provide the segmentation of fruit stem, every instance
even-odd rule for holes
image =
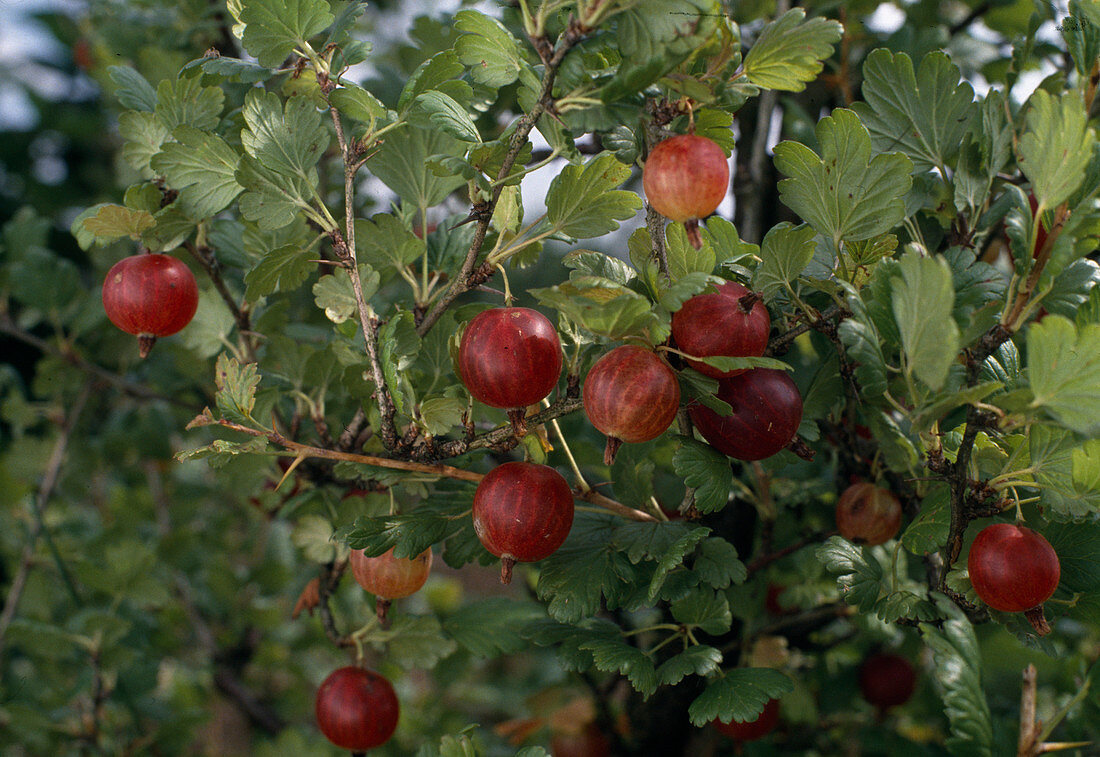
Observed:
[[[760,293],[751,290],[749,293],[738,298],[739,310],[748,316],[756,303],[762,301],[763,297]]]
[[[694,249],[699,250],[702,245],[702,241],[699,230],[699,223],[698,219],[690,219],[692,220],[685,221],[684,224],[688,239]]]
[[[511,424],[513,433],[517,438],[521,439],[527,434],[526,415],[526,408],[521,407],[507,410],[507,414]]]
[[[1025,617],[1039,636],[1044,636],[1051,633],[1051,627],[1045,617],[1042,604],[1025,611]]]
[[[142,334],[138,336],[139,346],[139,356],[144,359],[148,356],[156,341],[157,337],[151,334]]]
[[[507,275],[504,266],[501,264],[497,264],[496,267],[500,272],[503,281],[504,291],[504,303],[505,307],[511,307],[514,298],[511,292]]]
[[[510,584],[512,579],[513,569],[516,562],[515,558],[508,554],[504,554],[501,559],[501,584]]]
[[[613,465],[617,452],[622,443],[621,439],[612,436],[608,436],[604,454],[604,463],[609,466]]]
[[[380,624],[384,630],[389,628],[389,621],[387,614],[389,608],[391,604],[391,600],[378,597],[376,600],[376,615]]]

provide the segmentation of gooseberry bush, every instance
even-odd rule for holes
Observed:
[[[1100,155],[1093,116],[1100,65],[1100,5],[922,3],[893,7],[901,25],[885,32],[878,4],[725,4],[712,0],[518,0],[448,10],[321,0],[122,5],[92,0],[80,22],[55,20],[55,34],[81,51],[72,73],[104,89],[102,148],[115,158],[69,208],[3,211],[0,331],[13,364],[0,375],[3,609],[0,613],[0,741],[6,754],[167,753],[502,755],[1036,754],[1100,741],[1100,366]],[[189,287],[116,278],[118,262],[141,269],[169,261]],[[407,41],[393,35],[394,18],[408,18]]]

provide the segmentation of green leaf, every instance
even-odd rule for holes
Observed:
[[[710,242],[704,238],[703,243],[697,251],[689,241],[683,224],[667,224],[666,229],[666,255],[670,277],[675,282],[692,273],[711,274],[717,261],[714,249]]]
[[[323,276],[313,285],[312,290],[316,306],[324,311],[327,318],[334,323],[340,324],[358,314],[358,307],[350,274],[346,269],[340,269],[329,275]],[[365,302],[379,289],[379,274],[368,265],[364,264],[358,267],[358,272]]]
[[[308,40],[323,31],[333,23],[334,19],[328,3],[323,0],[242,0],[239,18],[245,25],[242,40],[247,51],[259,61],[260,65],[272,68],[280,66],[296,47],[304,49]]]
[[[892,278],[893,300],[893,311],[908,361],[907,368],[932,389],[937,390],[943,387],[950,368],[955,362],[960,347],[958,327],[953,318],[954,292],[950,267],[941,256],[925,257],[916,252],[911,252],[899,258],[900,277]]]
[[[816,249],[815,230],[807,224],[796,226],[788,222],[782,222],[769,230],[763,239],[760,252],[761,262],[753,274],[752,289],[759,292],[766,300],[783,289],[785,284],[795,281],[812,260]]]
[[[399,97],[397,109],[403,116],[419,95],[432,90],[444,91],[460,102],[468,102],[472,97],[472,89],[468,83],[456,79],[464,74],[464,68],[452,50],[444,50],[421,63],[409,78]]]
[[[140,239],[141,235],[155,225],[155,219],[148,211],[136,210],[113,204],[105,204],[97,207],[92,215],[83,215],[74,225],[76,232],[93,235],[95,241],[102,244],[114,241],[123,237],[128,237],[134,240]]]
[[[188,326],[180,335],[183,344],[204,358],[211,358],[222,350],[230,333],[237,324],[233,315],[214,289],[200,290],[198,309]]]
[[[853,313],[852,317],[843,320],[838,329],[838,334],[849,355],[857,364],[855,374],[860,386],[862,395],[867,399],[880,401],[887,390],[887,371],[882,348],[883,341],[875,324],[862,300],[858,294],[854,294],[848,301]]]
[[[643,651],[627,642],[618,634],[592,634],[589,639],[578,644],[579,649],[591,652],[594,666],[599,670],[606,672],[616,672],[626,677],[635,689],[646,698],[656,691],[658,683],[656,670],[653,661]]]
[[[461,425],[463,416],[467,409],[467,401],[455,398],[438,397],[424,400],[420,405],[420,417],[428,434],[435,436],[444,435],[454,428]]]
[[[168,186],[181,191],[178,200],[180,208],[188,217],[196,220],[211,217],[227,207],[244,190],[236,180],[235,175],[240,156],[219,137],[182,125],[173,132],[175,142],[166,144],[160,152],[151,158],[151,166],[157,173],[166,177]]]
[[[885,623],[895,623],[900,619],[904,619],[928,622],[940,619],[942,616],[931,602],[925,597],[906,590],[899,590],[888,594],[876,605],[875,612],[878,618]]]
[[[254,222],[263,232],[281,229],[292,223],[299,215],[299,211],[309,205],[308,200],[314,193],[313,187],[304,179],[281,175],[265,167],[251,155],[246,154],[241,157],[235,177],[238,183],[246,189],[239,201],[240,214],[247,220]]]
[[[112,66],[107,69],[108,74],[116,88],[113,94],[122,106],[133,110],[152,113],[156,109],[157,93],[145,78],[133,68],[126,66]]]
[[[466,150],[462,142],[441,131],[402,126],[387,133],[380,149],[367,163],[367,168],[406,202],[415,207],[432,207],[439,204],[453,191],[465,183],[463,176],[438,177],[428,166],[429,158],[436,155],[460,156]]]
[[[390,389],[397,412],[407,412],[403,392],[397,390],[406,370],[415,360],[420,349],[420,340],[414,325],[412,314],[406,311],[393,316],[379,329],[379,356],[387,385]]]
[[[698,675],[704,677],[716,674],[723,658],[722,653],[716,648],[705,645],[695,645],[664,661],[657,669],[657,677],[660,685],[675,685],[689,675]]]
[[[1062,425],[1076,432],[1090,436],[1100,433],[1100,325],[1087,324],[1079,329],[1069,320],[1060,316],[1050,316],[1030,327],[1027,340],[1028,354],[1033,357],[1029,362],[1029,377],[1034,399],[1030,407],[1042,409]]]
[[[221,468],[236,456],[261,454],[270,450],[267,438],[257,437],[241,442],[236,442],[224,440],[216,440],[204,447],[180,451],[172,458],[181,462],[189,460],[205,459],[211,468]]]
[[[171,130],[151,112],[135,111],[126,111],[119,115],[119,132],[125,141],[121,153],[124,160],[144,177],[150,178],[154,175],[151,166],[152,158],[161,150],[162,146],[171,136]]]
[[[274,76],[275,72],[272,68],[262,66],[254,62],[219,55],[217,56],[205,56],[192,61],[183,67],[182,71],[186,72],[198,67],[204,73],[228,81],[249,84],[266,81]]]
[[[614,189],[630,177],[630,167],[622,164],[610,153],[602,153],[583,165],[567,165],[552,182],[547,193],[547,223],[553,232],[576,238],[589,238],[601,236],[619,228],[619,221],[632,218],[643,203],[635,192]]]
[[[1092,439],[1082,445],[1072,433],[1063,429],[1041,424],[1033,424],[1028,437],[1030,467],[1036,469],[1035,479],[1040,487],[1040,503],[1060,517],[1078,520],[1100,511],[1100,488],[1096,485],[1100,477],[1100,443]]]
[[[469,69],[471,78],[477,82],[493,88],[499,88],[510,84],[516,80],[524,63],[518,42],[499,21],[474,10],[463,10],[455,15],[454,26],[461,34],[455,42],[454,49],[460,61]]]
[[[1031,183],[1032,191],[1039,203],[1040,209],[1052,209],[1066,201],[1083,181],[1088,161],[1081,158],[1092,153],[1095,136],[1087,123],[1088,119],[1083,102],[1078,94],[1071,92],[1056,99],[1040,87],[1032,95],[1028,102],[1027,127],[1019,142],[1019,167]]]
[[[827,571],[837,575],[837,583],[842,595],[847,603],[858,607],[861,612],[868,613],[873,610],[878,600],[882,587],[883,570],[877,561],[867,561],[863,548],[856,546],[839,536],[832,536],[822,545],[817,548],[815,554]]]
[[[904,52],[895,54],[887,49],[881,48],[871,52],[864,63],[863,102],[852,106],[869,130],[875,149],[881,152],[900,150],[912,159],[915,171],[922,172],[950,165],[963,142],[963,138],[977,110],[972,87],[964,80],[960,84],[961,72],[942,51],[931,52],[923,58],[918,71],[914,72],[912,59]]]
[[[824,60],[831,56],[835,44],[841,39],[843,28],[839,22],[819,17],[806,21],[803,8],[792,8],[779,18],[766,25],[744,58],[743,69],[749,81],[760,88],[799,92],[821,72]]]
[[[568,539],[555,553],[541,562],[537,587],[539,600],[548,601],[549,616],[562,623],[573,624],[598,612],[604,594],[616,601],[633,583],[637,576],[630,560],[612,541],[617,524],[614,518],[579,513],[575,519]]]
[[[839,245],[841,240],[858,240],[870,238],[891,230],[905,217],[904,198],[911,186],[912,161],[900,153],[879,154],[872,157],[871,140],[867,130],[851,110],[837,109],[818,123],[815,133],[822,152],[820,157],[806,146],[794,141],[783,141],[774,148],[775,168],[789,177],[778,184],[782,201],[818,231]]]
[[[613,340],[620,340],[632,336],[648,339],[653,343],[659,343],[663,339],[654,339],[658,326],[657,318],[648,299],[630,289],[607,279],[589,276],[581,276],[559,285],[547,288],[532,289],[528,292],[544,305],[556,309],[591,332],[605,336]]]
[[[264,256],[245,276],[246,291],[245,299],[251,302],[278,291],[290,291],[300,286],[317,267],[313,256],[296,244],[280,246]]]
[[[251,415],[255,402],[255,393],[261,379],[255,363],[242,364],[235,358],[229,357],[226,353],[222,353],[216,362],[215,383],[217,391],[216,404],[225,419],[235,423],[251,426],[256,425]]]
[[[400,614],[393,618],[388,629],[375,626],[361,638],[363,642],[384,650],[387,661],[408,670],[431,670],[441,660],[447,657],[457,650],[457,644],[445,636],[439,619],[433,615],[416,616]]]
[[[332,563],[338,556],[338,545],[333,539],[333,528],[331,522],[326,518],[316,515],[304,515],[296,520],[291,536],[291,540],[303,553],[306,558],[314,562],[322,564]]]
[[[346,82],[329,94],[329,101],[343,115],[373,127],[377,120],[388,117],[389,113],[385,105],[369,91],[353,83]]]
[[[950,525],[949,490],[943,486],[935,486],[922,500],[919,513],[901,535],[901,544],[913,554],[921,555],[933,553],[946,544],[949,535]]]
[[[246,95],[243,115],[247,128],[241,131],[242,144],[247,152],[263,166],[281,175],[299,178],[313,186],[317,180],[314,168],[327,147],[329,141],[328,132],[321,127],[321,116],[313,102],[307,97],[298,96],[289,98],[284,105],[277,94],[254,89]]]
[[[363,549],[368,556],[378,556],[393,548],[396,557],[412,557],[454,534],[462,525],[446,510],[432,510],[422,507],[415,511],[404,514],[357,518],[351,528],[337,532],[337,538],[343,538],[350,549]]]
[[[710,537],[701,544],[692,569],[701,582],[717,589],[724,589],[733,584],[741,584],[748,578],[747,567],[738,558],[737,550],[731,543],[719,537]]]
[[[456,642],[475,656],[490,659],[506,654],[512,654],[527,649],[527,641],[520,633],[529,623],[546,617],[545,610],[537,603],[502,597],[494,597],[465,604],[443,620],[444,631]]]
[[[708,679],[706,690],[691,703],[688,712],[692,724],[698,727],[706,726],[711,720],[746,722],[756,720],[770,699],[778,699],[794,689],[793,681],[780,671],[768,668],[739,668],[725,671],[721,677]]]
[[[670,609],[675,620],[686,625],[700,628],[703,632],[713,635],[721,635],[729,632],[732,622],[732,615],[727,598],[724,593],[703,587],[696,587],[687,596],[672,603]]]
[[[414,107],[410,113],[410,122],[430,128],[435,128],[464,142],[481,143],[481,138],[476,126],[466,109],[450,96],[437,90],[431,90],[418,96],[414,102]]]
[[[190,126],[201,131],[212,131],[217,127],[220,120],[224,102],[224,91],[217,87],[204,87],[201,83],[201,77],[182,77],[175,79],[166,79],[161,81],[157,88],[157,101],[155,112],[158,119],[171,131],[182,125]]]
[[[953,755],[973,755],[977,757],[986,757],[992,754],[993,733],[990,714],[981,683],[981,653],[973,627],[955,604],[941,595],[936,595],[936,605],[947,618],[940,628],[926,623],[920,625],[923,640],[932,651],[935,664],[932,672],[939,685],[951,731],[945,744]]]
[[[706,527],[696,527],[680,536],[674,543],[669,546],[661,556],[649,586],[649,601],[654,601],[658,595],[663,584],[669,573],[681,565],[687,555],[694,551],[695,547],[710,534],[710,529]]]
[[[1095,560],[1100,551],[1100,525],[1094,523],[1052,524],[1043,533],[1057,553],[1061,572],[1058,592],[1077,596],[1077,603],[1065,609],[1069,617],[1093,624],[1100,623],[1100,561]],[[1047,605],[1048,614],[1061,613],[1061,607],[1052,603]]]
[[[695,488],[695,508],[703,513],[714,512],[723,508],[729,499],[733,484],[733,474],[728,459],[709,445],[687,437],[679,437],[680,446],[673,455],[673,466],[677,476],[683,479],[686,486]]]
[[[411,265],[425,254],[426,248],[425,241],[417,237],[395,215],[386,213],[373,216],[370,220],[357,219],[355,223],[357,256],[360,261],[366,262],[387,275]]]

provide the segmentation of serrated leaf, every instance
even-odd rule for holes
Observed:
[[[914,251],[899,258],[900,277],[892,278],[893,311],[908,361],[907,368],[929,387],[935,390],[941,389],[947,378],[949,368],[954,364],[960,347],[958,327],[953,318],[954,292],[950,267],[942,257],[924,257]]]
[[[245,150],[263,166],[279,174],[300,179],[311,185],[316,183],[315,167],[329,143],[328,132],[321,127],[321,116],[310,98],[299,96],[289,98],[284,105],[277,94],[254,89],[246,95],[243,115],[247,128],[241,131],[241,141]]]
[[[612,538],[617,523],[610,517],[577,515],[569,537],[554,554],[542,561],[537,586],[539,600],[548,601],[548,610],[551,617],[563,623],[575,624],[584,618],[592,616],[599,610],[602,596],[617,597],[635,581],[636,575],[629,558],[613,545]]]
[[[316,306],[324,311],[327,318],[334,323],[340,324],[358,314],[358,306],[350,273],[345,269],[340,269],[329,275],[323,276],[313,285],[312,290]],[[364,264],[357,267],[364,299],[367,302],[377,291],[379,284],[379,274],[368,265]]]
[[[198,308],[187,328],[180,334],[182,343],[189,349],[194,351],[204,358],[212,357],[223,349],[229,335],[237,324],[232,313],[214,289],[200,291]]]
[[[696,587],[687,596],[672,603],[670,609],[673,616],[677,621],[686,625],[699,628],[704,632],[711,635],[719,635],[729,632],[732,622],[732,614],[725,594],[705,587]]]
[[[843,29],[839,22],[819,17],[806,21],[803,8],[792,8],[779,18],[766,25],[743,60],[743,70],[749,81],[760,88],[799,92],[821,72],[824,60],[832,54],[834,45],[841,39]]]
[[[432,207],[442,202],[451,192],[464,184],[466,180],[461,176],[438,176],[429,168],[429,158],[436,155],[458,156],[464,153],[465,148],[462,142],[441,131],[402,126],[387,133],[380,149],[367,163],[367,168],[406,202],[415,207]]]
[[[455,42],[454,50],[461,62],[469,69],[471,78],[475,81],[490,87],[499,88],[512,83],[518,78],[523,62],[518,42],[499,21],[474,10],[463,10],[455,15],[454,26],[461,34]]]
[[[686,486],[695,488],[695,508],[703,513],[714,512],[723,508],[728,502],[733,483],[733,474],[727,458],[708,445],[686,437],[680,437],[680,446],[673,455],[673,464],[676,474],[684,480]]]
[[[696,545],[709,535],[710,529],[706,527],[696,527],[680,536],[673,544],[669,545],[660,559],[649,586],[649,598],[651,602],[657,597],[663,584],[669,573],[682,564],[685,557],[695,549]]]
[[[900,590],[891,593],[882,598],[876,606],[875,611],[878,618],[886,623],[893,623],[901,619],[905,619],[926,622],[937,620],[942,617],[934,605],[926,598],[907,590]]]
[[[245,24],[242,40],[246,49],[261,65],[272,68],[280,66],[296,47],[303,46],[312,37],[323,31],[333,23],[334,19],[328,3],[323,0],[242,0],[239,20]]]
[[[337,532],[338,537],[344,539],[350,549],[363,549],[368,556],[378,556],[393,548],[394,556],[410,558],[419,554],[433,545],[449,537],[459,529],[461,524],[445,511],[429,511],[425,507],[409,513],[357,518],[351,527]]]
[[[594,666],[599,670],[606,672],[617,672],[626,677],[637,691],[646,698],[656,691],[658,683],[656,670],[653,661],[640,649],[626,642],[617,634],[613,635],[592,635],[592,636],[578,645],[579,649],[591,652]]]
[[[270,251],[245,276],[246,291],[245,298],[251,302],[278,291],[290,291],[300,286],[316,268],[317,264],[309,252],[294,244],[282,246]]]
[[[85,216],[79,225],[74,224],[79,231],[93,236],[98,243],[107,243],[125,237],[138,240],[144,232],[153,227],[156,223],[154,217],[148,211],[131,209],[120,205],[106,204],[98,207],[92,215]]]
[[[1028,352],[1033,358],[1029,363],[1029,378],[1034,399],[1030,407],[1042,409],[1062,425],[1079,433],[1092,436],[1100,432],[1100,325],[1087,324],[1079,330],[1072,321],[1060,316],[1050,316],[1030,327],[1027,340]]]
[[[981,653],[973,627],[956,605],[941,595],[936,595],[936,605],[947,618],[939,628],[926,623],[920,625],[923,641],[932,650],[935,663],[932,671],[939,685],[951,731],[945,745],[952,754],[985,757],[991,756],[993,738],[991,718],[981,681]]]
[[[165,145],[159,153],[152,157],[150,167],[159,174],[166,177],[168,186],[180,191],[178,202],[182,211],[190,218],[197,220],[211,217],[227,207],[243,190],[236,180],[235,175],[240,156],[219,137],[182,125],[171,134],[176,141]]]
[[[224,102],[224,92],[220,88],[202,86],[200,77],[181,77],[174,79],[163,79],[157,87],[156,117],[171,131],[182,125],[190,126],[203,131],[211,131],[216,128],[220,120]]]
[[[901,535],[901,544],[913,554],[921,555],[933,553],[946,544],[949,535],[950,525],[949,490],[943,486],[936,486],[922,499],[919,513]]]
[[[589,250],[574,250],[567,253],[562,259],[562,265],[583,275],[591,275],[609,279],[624,286],[629,284],[636,276],[634,270],[624,261],[601,252]]]
[[[774,148],[775,168],[789,177],[778,184],[782,201],[820,233],[833,240],[837,247],[843,239],[858,240],[870,238],[889,231],[905,217],[904,198],[911,186],[911,160],[899,153],[878,154],[873,157],[870,135],[854,112],[846,109],[837,109],[818,123],[815,132],[822,151],[820,156],[799,142],[783,141]]]
[[[424,425],[427,432],[434,436],[444,435],[457,426],[461,425],[463,416],[467,409],[466,401],[456,398],[437,397],[425,400],[420,403],[420,418]]]
[[[423,61],[410,76],[398,99],[397,109],[403,116],[419,95],[430,90],[446,91],[461,102],[467,102],[472,96],[472,89],[468,83],[457,80],[464,74],[464,69],[453,50],[444,50]]]
[[[812,260],[816,249],[814,229],[806,224],[795,226],[787,222],[782,222],[769,230],[763,239],[760,252],[761,262],[753,274],[752,289],[758,291],[766,300],[782,289],[785,284],[795,281]]]
[[[604,235],[619,228],[619,222],[633,217],[643,203],[635,192],[614,189],[630,177],[630,168],[618,162],[611,153],[602,153],[583,165],[567,165],[551,183],[547,193],[547,223],[552,232],[575,238],[590,238]]]
[[[790,678],[779,671],[769,668],[740,668],[725,671],[721,677],[708,679],[706,690],[691,703],[688,712],[692,724],[701,728],[713,720],[745,722],[752,721],[759,717],[768,701],[779,698],[793,690],[794,686]]]
[[[953,162],[977,109],[972,88],[961,76],[960,71],[942,51],[935,51],[925,55],[915,73],[911,57],[881,47],[868,55],[863,67],[864,80],[862,94],[864,102],[852,106],[867,127],[876,150],[883,152],[900,150],[912,159],[915,171],[925,172],[937,167],[944,168]]]
[[[701,246],[697,250],[690,242],[683,224],[667,224],[666,229],[666,253],[669,275],[674,282],[678,281],[691,274],[697,273],[707,275],[713,273],[717,260],[717,256],[709,240],[704,238]]]
[[[234,457],[241,455],[261,454],[268,451],[269,445],[266,438],[257,437],[241,442],[236,442],[225,440],[216,440],[204,447],[180,451],[172,458],[179,461],[205,459],[211,468],[221,468]]]
[[[836,575],[839,589],[846,602],[859,608],[861,612],[868,613],[873,610],[881,592],[883,572],[877,561],[869,561],[865,559],[863,548],[854,545],[839,536],[832,536],[822,545],[817,548],[815,554],[827,571]]]
[[[400,412],[406,412],[403,392],[396,391],[403,377],[403,373],[415,360],[420,348],[420,340],[414,325],[412,314],[406,311],[393,316],[379,329],[379,355],[387,385],[390,389],[396,409]]]
[[[171,130],[151,112],[137,111],[126,111],[119,115],[119,132],[125,141],[121,153],[124,160],[144,177],[149,178],[153,176],[151,161],[171,135]]]
[[[1093,513],[1100,512],[1100,490],[1093,484],[1100,473],[1100,461],[1097,457],[1098,449],[1096,440],[1090,440],[1082,446],[1070,431],[1042,424],[1034,424],[1028,436],[1029,467],[1035,469],[1035,479],[1040,487],[1040,501],[1043,507],[1047,507],[1060,517],[1079,520]]]
[[[377,120],[388,116],[388,111],[384,104],[369,91],[353,83],[346,82],[329,94],[330,102],[341,114],[364,123],[372,127]]]
[[[241,214],[246,220],[254,222],[262,231],[274,231],[286,227],[298,217],[301,209],[308,206],[308,199],[313,193],[314,189],[307,180],[297,177],[290,177],[279,174],[265,167],[251,155],[246,154],[241,157],[235,177],[236,181],[246,189],[238,201]]]
[[[724,589],[733,584],[741,584],[748,578],[747,567],[738,558],[737,550],[731,543],[719,537],[710,537],[701,544],[692,569],[701,582],[718,589]]]
[[[660,685],[675,685],[689,675],[709,676],[717,672],[723,658],[722,653],[716,648],[705,645],[695,645],[664,661],[657,669],[657,677]]]
[[[888,389],[885,359],[882,352],[882,340],[876,327],[859,297],[857,295],[849,300],[853,311],[852,317],[843,320],[838,329],[838,334],[849,355],[857,364],[855,374],[861,388],[861,395],[870,400],[880,400]]]
[[[386,649],[386,660],[408,670],[431,670],[441,660],[453,653],[457,648],[457,644],[445,636],[439,619],[433,615],[416,616],[410,615],[397,615],[391,622],[390,627],[386,630],[377,625],[367,634],[362,637],[363,643]]]
[[[203,57],[192,61],[183,67],[182,71],[187,71],[196,67],[201,69],[203,73],[222,78],[223,80],[248,84],[252,84],[270,79],[275,73],[273,69],[253,62],[219,55],[213,55]]]
[[[255,422],[251,416],[255,401],[255,393],[261,379],[255,363],[241,364],[237,359],[222,353],[218,358],[215,372],[216,404],[224,419],[243,425],[253,426]]]
[[[474,122],[464,107],[450,96],[437,90],[431,90],[418,96],[410,113],[410,121],[419,125],[424,120],[426,126],[440,130],[464,142],[481,143],[481,137]]]
[[[1088,162],[1081,157],[1091,153],[1096,136],[1086,123],[1088,119],[1083,102],[1078,94],[1071,92],[1056,99],[1040,87],[1032,95],[1028,102],[1027,127],[1019,142],[1019,167],[1031,183],[1033,193],[1038,201],[1040,210],[1054,208],[1066,201],[1083,181]]]
[[[143,76],[133,68],[126,66],[112,66],[107,69],[108,74],[116,88],[113,94],[122,106],[134,110],[152,113],[156,106],[157,95],[155,90]]]
[[[582,276],[553,287],[528,290],[541,304],[554,308],[589,331],[618,341],[631,336],[645,338],[655,342],[663,341],[652,339],[659,324],[648,299],[630,289],[609,280],[590,276]]]
[[[337,543],[333,541],[333,527],[329,520],[317,515],[304,515],[296,520],[291,536],[292,542],[302,551],[306,558],[316,563],[325,564],[332,562],[337,556]]]
[[[527,641],[521,634],[526,625],[532,622],[546,617],[544,609],[536,603],[501,597],[495,597],[465,604],[443,620],[443,628],[452,639],[475,656],[489,659],[521,651],[527,647]]]

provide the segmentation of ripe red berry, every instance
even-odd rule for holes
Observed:
[[[868,482],[859,482],[851,485],[842,493],[838,501],[836,511],[836,523],[841,536],[854,543],[870,546],[880,545],[893,538],[899,531],[902,520],[902,508],[900,503],[891,492]]]
[[[525,462],[509,462],[495,468],[484,477],[476,489],[472,509],[473,524],[478,537],[487,550],[502,559],[501,581],[509,584],[514,562],[535,562],[549,556],[562,544],[570,531],[574,514],[573,497],[569,485],[557,471],[548,466]]]
[[[770,457],[785,448],[795,437],[802,415],[802,399],[794,382],[784,371],[760,368],[726,379],[719,379],[717,397],[732,406],[732,413],[724,417],[703,405],[694,403],[689,406],[689,416],[706,441],[719,451],[735,459],[751,461]]]
[[[562,367],[561,342],[552,323],[539,312],[528,308],[506,307],[483,311],[469,322],[460,340],[456,370],[463,383],[474,398],[489,406],[508,410],[518,436],[524,434],[523,409],[539,402],[548,395],[557,383]]]
[[[584,382],[583,401],[586,414],[591,423],[608,437],[604,460],[607,465],[611,465],[621,442],[634,443],[647,441],[657,437],[669,428],[679,408],[680,390],[675,373],[663,360],[650,350],[635,346],[625,345],[608,352],[590,370]]]
[[[141,254],[122,259],[109,270],[103,286],[102,298],[107,317],[121,330],[139,337],[139,350],[142,357],[146,357],[156,338],[177,333],[191,321],[198,307],[198,288],[193,274],[183,262],[173,256],[161,254]]]
[[[1051,631],[1043,615],[1042,604],[1056,591],[1060,578],[1060,563],[1055,550],[1042,535],[1028,528],[1009,523],[996,523],[982,529],[972,543],[968,557],[968,568],[971,582],[976,593],[991,608],[1004,612],[1024,612],[1038,634],[1043,635]]]
[[[696,248],[702,246],[696,222],[712,213],[727,195],[729,183],[728,161],[722,149],[713,140],[693,135],[680,135],[664,141],[655,146],[646,160],[643,172],[643,188],[649,204],[661,214],[673,221],[685,222],[689,238]]]
[[[716,719],[712,722],[713,727],[730,738],[739,741],[752,741],[760,739],[766,736],[774,730],[779,720],[779,699],[770,699],[759,716],[754,721],[739,722],[732,720],[726,723]]]
[[[859,686],[864,699],[882,711],[903,704],[909,700],[915,690],[916,680],[916,673],[912,665],[907,659],[891,653],[875,653],[865,659],[859,670]]]
[[[343,749],[360,752],[379,746],[390,739],[396,728],[399,715],[399,703],[393,688],[389,681],[378,673],[354,666],[346,666],[333,671],[318,688],[315,703],[315,713],[319,728],[329,741]]]
[[[394,557],[392,548],[378,557],[367,557],[363,550],[350,550],[349,561],[355,581],[363,588],[377,597],[376,609],[380,620],[385,620],[386,610],[392,600],[410,596],[421,588],[425,583],[431,568],[433,556],[430,547],[412,559]]]
[[[689,355],[700,357],[724,356],[735,357],[758,357],[763,355],[767,346],[771,323],[767,308],[758,300],[752,301],[746,308],[741,299],[754,293],[737,282],[727,282],[718,287],[718,292],[700,294],[688,299],[672,317],[672,334],[678,348]],[[742,370],[724,372],[698,361],[688,360],[688,364],[699,372],[714,378],[726,378],[746,372]]]

